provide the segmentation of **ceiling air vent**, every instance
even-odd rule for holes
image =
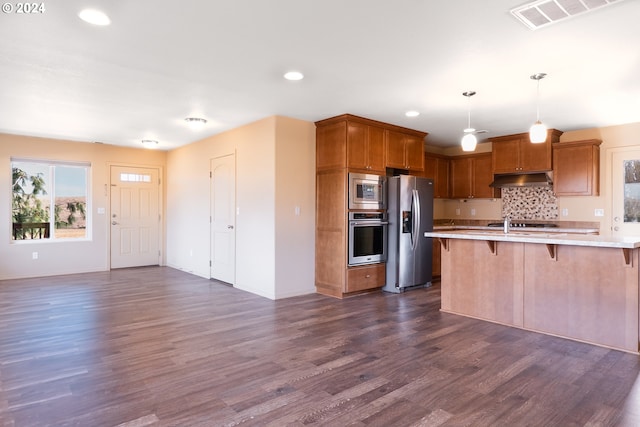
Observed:
[[[531,29],[535,29],[570,18],[583,13],[593,11],[600,8],[623,0],[538,0],[533,2],[523,5],[511,10],[511,14]]]

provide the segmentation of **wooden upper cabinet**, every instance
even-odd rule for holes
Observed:
[[[558,196],[599,196],[599,171],[600,165],[599,146],[602,141],[595,139],[582,141],[566,142],[553,144],[553,161],[554,165],[553,182],[554,193]]]
[[[316,127],[316,170],[338,169],[346,167],[346,146],[347,124],[345,120]]]
[[[470,155],[454,157],[450,159],[451,193],[451,198],[492,198],[499,197],[499,190],[490,187],[489,185],[493,180],[493,176],[491,167],[492,163],[492,158],[491,153],[482,153],[480,154]]]
[[[347,163],[349,168],[354,169],[363,169],[368,171],[385,173],[384,148],[384,129],[356,122],[347,122]]]
[[[424,172],[420,175],[434,180],[434,198],[449,198],[449,166],[450,160],[446,157],[435,155],[427,152],[424,157]]]
[[[414,134],[407,133],[394,130],[385,130],[386,150],[386,167],[391,168],[402,169],[412,171],[424,171],[424,138],[426,134],[418,132]]]
[[[558,141],[562,132],[554,129],[548,131],[547,140],[543,143],[534,144],[530,142],[528,133],[517,134],[491,138],[492,144],[492,170],[494,174],[523,173],[548,171],[552,170],[552,144]]]
[[[347,168],[351,170],[376,173],[385,175],[387,167],[417,171],[423,171],[424,141],[427,133],[380,122],[348,114],[345,114],[316,122],[316,167],[318,171],[341,168]]]

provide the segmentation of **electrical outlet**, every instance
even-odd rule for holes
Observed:
[[[562,211],[562,216],[566,216],[565,217],[569,215],[568,209],[567,208],[563,208]]]
[[[604,209],[595,209],[594,214],[594,216],[599,217],[603,217],[604,215]]]
[[[476,215],[476,211],[475,208],[472,208],[470,212],[471,214],[471,216],[475,216]]]
[[[32,252],[32,259],[34,260],[38,259],[38,252]]]
[[[455,215],[459,215],[461,214],[460,209],[461,208],[456,208],[455,213],[457,214]]]

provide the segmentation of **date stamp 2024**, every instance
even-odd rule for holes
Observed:
[[[3,13],[8,14],[43,14],[46,10],[44,2],[40,3],[14,3],[4,2],[1,7]]]

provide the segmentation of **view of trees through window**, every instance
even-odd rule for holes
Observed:
[[[12,205],[12,240],[39,239],[80,238],[87,238],[87,187],[89,166],[70,164],[12,160],[12,176],[13,194]]]
[[[624,185],[624,222],[640,222],[640,160],[628,160],[624,162],[624,172],[625,176]]]

